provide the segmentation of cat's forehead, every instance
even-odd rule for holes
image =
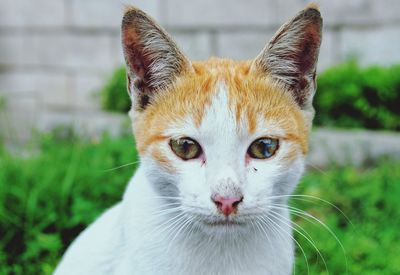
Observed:
[[[202,64],[205,71],[213,80],[210,86],[209,99],[205,105],[199,126],[200,130],[212,132],[212,130],[222,133],[228,133],[245,136],[259,134],[264,134],[272,136],[282,136],[291,132],[292,128],[302,122],[301,113],[297,105],[286,91],[269,78],[262,76],[251,70],[251,63],[214,58]]]

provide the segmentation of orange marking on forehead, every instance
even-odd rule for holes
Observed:
[[[136,116],[133,126],[139,152],[143,154],[149,146],[168,138],[163,133],[175,123],[185,123],[187,119],[193,119],[195,126],[200,127],[205,110],[211,103],[213,97],[217,91],[217,84],[221,82],[225,84],[228,95],[228,101],[233,112],[237,125],[243,122],[247,123],[247,129],[250,134],[254,133],[258,127],[257,122],[259,118],[266,120],[274,120],[286,132],[286,137],[301,145],[303,152],[307,152],[308,126],[311,121],[306,121],[305,117],[300,110],[291,95],[266,77],[264,73],[251,70],[251,61],[236,62],[224,59],[212,58],[206,61],[192,63],[193,69],[178,77],[172,86],[167,90],[158,93],[147,108]]]

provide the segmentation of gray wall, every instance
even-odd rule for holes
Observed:
[[[125,4],[135,4],[149,13],[172,34],[186,53],[193,59],[204,59],[212,55],[242,59],[247,59],[255,56],[278,27],[309,2],[304,0],[195,0],[135,0],[131,1],[99,0],[0,0],[0,96],[7,100],[7,109],[0,112],[0,133],[12,139],[28,140],[32,128],[43,130],[58,124],[71,124],[90,133],[105,129],[115,130],[121,117],[102,113],[96,93],[112,70],[122,62],[119,33],[121,15]],[[320,70],[353,56],[358,56],[362,64],[391,64],[400,62],[400,0],[324,0],[320,2],[325,24],[324,36],[320,60]]]

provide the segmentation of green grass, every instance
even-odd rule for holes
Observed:
[[[132,137],[113,140],[106,137],[102,139],[101,143],[94,141],[82,141],[75,139],[73,143],[60,140],[53,141],[53,137],[47,137],[41,143],[41,149],[44,153],[25,158],[21,157],[13,157],[3,151],[0,155],[0,232],[0,274],[50,274],[65,249],[81,230],[98,216],[105,209],[120,199],[126,184],[136,165],[109,171],[108,169],[137,160]]]
[[[295,218],[296,222],[308,232],[325,260],[330,274],[345,274],[347,258],[347,274],[400,274],[400,266],[397,261],[400,254],[400,206],[399,202],[400,194],[400,161],[381,160],[377,166],[362,170],[349,167],[341,169],[337,168],[324,172],[310,172],[303,179],[296,193],[306,195],[319,197],[332,203],[339,208],[346,215],[348,219],[336,209],[326,203],[316,200],[312,203],[293,199],[293,205],[318,218],[329,227],[341,242],[345,251],[345,255],[339,244],[332,235],[317,222],[312,223],[304,219]],[[310,274],[328,274],[321,258],[309,242],[299,234],[295,234],[306,252],[307,258],[310,263]],[[298,274],[306,274],[305,260],[300,256],[302,251],[298,250],[297,264]]]
[[[94,220],[100,213],[120,199],[126,184],[133,173],[135,165],[128,166],[113,170],[108,169],[133,162],[137,159],[134,143],[131,137],[112,139],[106,136],[101,141],[79,140],[67,141],[68,137],[55,139],[52,134],[40,140],[40,154],[33,149],[29,157],[13,157],[0,147],[0,260],[0,274],[50,274],[68,245],[82,229]],[[351,168],[333,168],[327,172],[311,171],[303,179],[296,193],[320,197],[336,205],[348,216],[353,225],[338,211],[329,204],[313,199],[312,202],[293,199],[291,204],[316,217],[326,224],[343,244],[346,254],[343,253],[339,244],[329,232],[317,222],[313,223],[306,220],[294,217],[296,222],[305,229],[325,259],[330,274],[346,274],[346,258],[348,274],[400,274],[400,266],[397,261],[400,254],[400,209],[398,201],[400,197],[400,162],[382,160],[374,167],[362,170]],[[295,235],[304,250],[310,267],[310,274],[328,274],[321,259],[312,245],[300,234]],[[297,253],[296,274],[307,274],[307,268],[300,249]]]

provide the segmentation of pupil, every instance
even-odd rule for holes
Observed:
[[[261,144],[262,144],[261,146],[261,150],[264,155],[267,155],[268,151],[268,146],[266,142],[264,141],[262,141]]]
[[[184,152],[187,152],[188,150],[188,143],[189,142],[185,141],[183,143],[183,148]]]
[[[270,154],[269,140],[262,140],[260,143],[261,147],[260,145],[260,150],[264,156],[268,157]]]

